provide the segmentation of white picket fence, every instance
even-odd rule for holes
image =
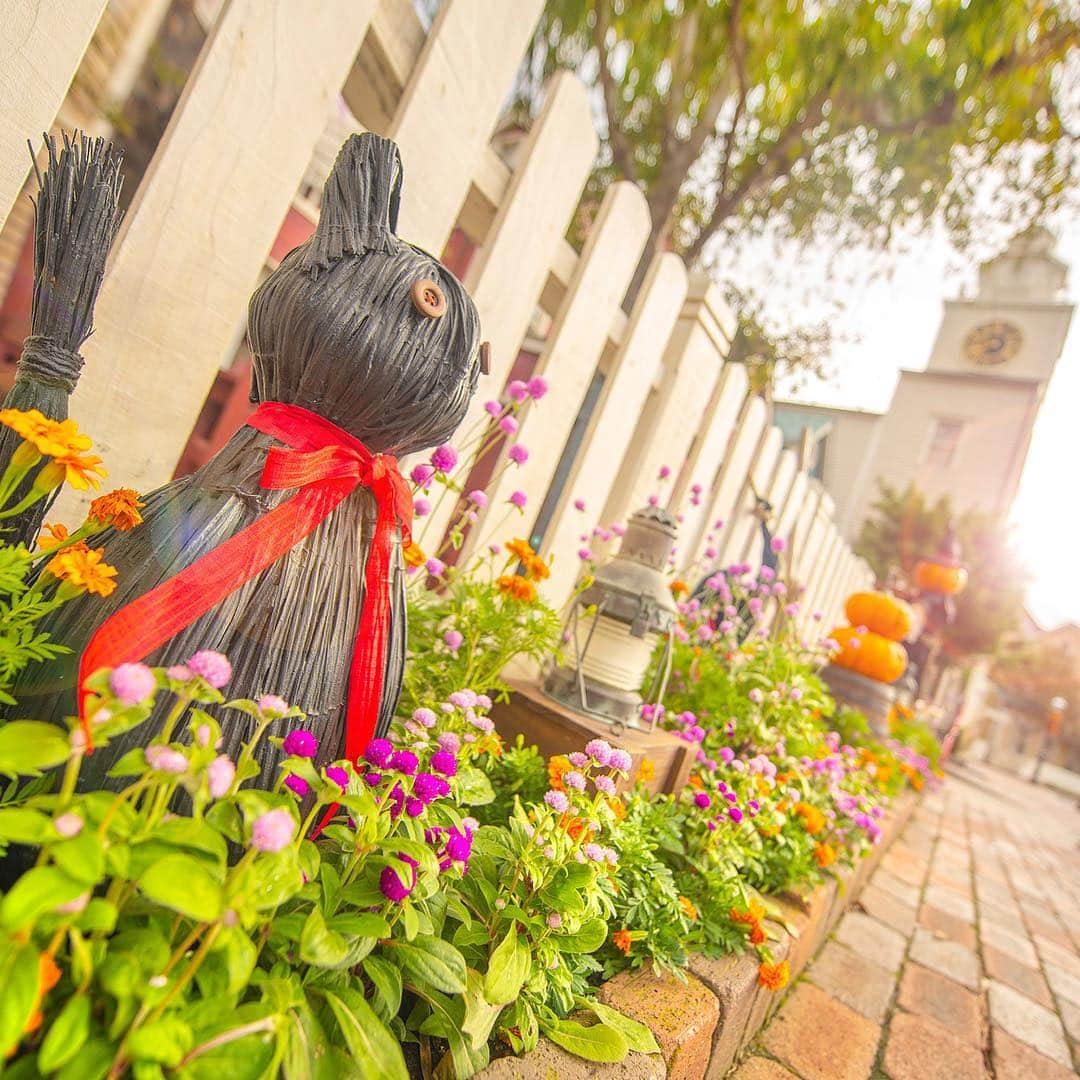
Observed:
[[[717,288],[669,253],[656,256],[629,315],[620,306],[649,232],[645,197],[629,182],[610,187],[580,254],[564,239],[598,148],[586,88],[568,71],[555,76],[526,139],[502,157],[491,139],[543,0],[444,0],[427,33],[408,0],[225,0],[119,236],[97,309],[97,331],[84,348],[86,369],[71,408],[109,461],[114,481],[146,491],[168,480],[218,370],[231,355],[244,323],[246,304],[290,205],[311,216],[334,150],[348,131],[369,128],[398,141],[406,170],[398,233],[432,252],[442,251],[456,226],[478,247],[465,276],[492,348],[492,364],[464,426],[481,417],[483,402],[499,395],[538,306],[552,319],[536,368],[552,386],[547,399],[523,412],[520,433],[532,456],[494,484],[491,513],[518,487],[530,496],[525,529],[545,499],[587,389],[600,370],[604,385],[545,532],[544,551],[559,553],[547,593],[558,604],[573,590],[579,533],[621,519],[656,492],[681,519],[678,559],[687,568],[712,544],[723,562],[758,560],[760,536],[750,513],[755,489],[775,505],[775,533],[788,541],[794,577],[808,585],[803,609],[836,620],[846,594],[873,582],[869,567],[853,555],[834,523],[832,499],[802,470],[758,397],[747,397],[743,367],[725,364],[734,321]],[[105,0],[0,0],[4,61],[0,66],[0,214],[7,215],[26,179],[26,139],[51,126],[106,6]],[[430,537],[446,525],[449,506],[426,525]],[[662,464],[672,471],[665,486],[656,481]],[[716,519],[725,526],[709,540]]]

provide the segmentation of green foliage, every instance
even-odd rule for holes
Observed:
[[[1010,547],[1007,529],[992,516],[973,510],[957,515],[945,495],[931,504],[913,484],[902,491],[882,483],[879,497],[866,521],[854,550],[868,561],[879,580],[897,582],[902,588],[920,559],[933,559],[951,522],[955,525],[962,551],[961,560],[968,571],[968,585],[956,598],[956,619],[942,634],[947,654],[960,657],[996,651],[1005,636],[1017,628],[1023,616],[1023,602],[1028,576]]]

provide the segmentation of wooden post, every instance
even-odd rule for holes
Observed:
[[[28,138],[37,146],[41,133],[50,129],[104,9],[106,0],[7,0],[0,7],[3,43],[0,47],[0,221],[5,220],[31,169],[31,160],[27,145]]]
[[[328,0],[313,6],[286,0],[229,0],[202,52],[126,220],[97,305],[96,332],[83,349],[87,362],[80,388],[72,400],[72,412],[102,452],[112,473],[110,483],[149,490],[168,479],[245,311],[247,301],[367,27],[375,0]],[[70,491],[62,499],[73,519],[80,514]]]
[[[762,431],[757,448],[734,507],[729,515],[729,524],[725,531],[725,541],[722,551],[723,561],[742,561],[751,537],[759,534],[759,523],[754,511],[756,504],[756,492],[765,497],[782,445],[782,437],[779,429],[769,426]]]
[[[773,508],[770,524],[770,532],[773,537],[782,537],[778,527],[791,485],[794,480],[797,462],[795,454],[789,450],[783,450],[777,459],[768,484],[762,491],[763,497],[767,499]],[[764,554],[759,529],[751,529],[745,546],[739,558],[754,567],[762,562]]]

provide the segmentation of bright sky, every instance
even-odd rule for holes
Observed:
[[[828,383],[810,385],[796,393],[797,399],[884,411],[890,401],[899,367],[924,368],[937,331],[944,299],[974,289],[974,267],[938,237],[911,238],[908,252],[889,258],[890,275],[866,272],[874,260],[858,250],[827,265],[802,251],[778,262],[771,244],[760,265],[742,263],[757,287],[787,296],[785,305],[793,317],[816,318],[829,313],[825,298],[844,296],[844,308],[831,314],[832,325],[851,340],[838,342],[834,350],[835,377]],[[1080,315],[1076,316],[1041,410],[1012,517],[1014,544],[1034,574],[1028,598],[1030,612],[1043,627],[1080,619],[1080,561],[1075,544],[1080,532],[1080,497],[1076,480],[1080,465]],[[1058,229],[1057,254],[1071,265],[1069,296],[1080,299],[1080,221]]]

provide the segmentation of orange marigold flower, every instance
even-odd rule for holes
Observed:
[[[560,819],[559,825],[575,841],[581,839],[582,843],[587,843],[592,841],[594,835],[592,831],[587,828],[585,822],[579,817],[564,814]]]
[[[689,587],[687,583],[679,578],[669,583],[669,588],[673,596],[677,598],[685,594],[689,591]]]
[[[833,846],[827,843],[816,843],[814,850],[814,857],[819,867],[824,868],[832,864],[836,859],[836,852]]]
[[[704,789],[704,782],[699,774],[693,774],[689,779],[689,784],[693,787],[699,790]]]
[[[81,455],[77,453],[69,453],[54,456],[54,463],[64,469],[64,479],[71,487],[83,491],[101,488],[100,479],[108,476],[107,472],[102,466],[102,459],[95,455]]]
[[[699,916],[697,909],[691,900],[685,896],[679,895],[678,901],[683,911],[688,918],[695,921]]]
[[[415,541],[411,541],[404,546],[402,552],[405,563],[409,566],[418,567],[424,564],[426,560],[426,556],[422,548]]]
[[[639,765],[636,777],[637,782],[647,783],[656,778],[656,768],[654,762],[649,758],[643,757]]]
[[[65,525],[58,523],[56,524],[44,524],[43,528],[47,531],[40,534],[37,539],[37,544],[40,550],[47,551],[57,547],[67,542],[71,535]]]
[[[823,812],[818,808],[800,801],[794,808],[794,812],[801,817],[807,833],[811,835],[816,835],[824,828],[826,819]]]
[[[621,929],[612,935],[611,941],[614,946],[623,952],[624,955],[629,955],[632,948],[632,939],[630,933],[625,929]]]
[[[753,923],[749,937],[750,944],[757,945],[764,944],[767,940],[767,934],[761,923]]]
[[[759,968],[758,983],[772,992],[777,992],[782,989],[788,984],[790,977],[789,963],[785,960],[778,964],[762,963]]]
[[[46,569],[55,576],[79,588],[106,597],[112,593],[116,587],[115,578],[117,574],[116,568],[104,562],[104,548],[90,549],[84,544],[80,543],[62,551],[48,563]]]
[[[550,575],[550,571],[548,566],[544,560],[538,555],[533,555],[524,561],[527,576],[533,581],[537,581],[546,580]]]
[[[529,543],[523,539],[516,538],[506,543],[506,549],[520,561],[528,565],[529,560],[535,556],[535,552]]]
[[[625,805],[622,800],[616,797],[606,797],[607,804],[614,814],[616,821],[622,822],[626,816],[626,810]]]
[[[565,790],[562,778],[563,774],[571,770],[572,766],[567,756],[557,755],[549,758],[547,767],[549,780],[549,785],[552,789],[561,791]]]
[[[528,579],[520,575],[503,575],[497,579],[496,584],[499,590],[512,599],[528,603],[535,601],[537,595],[535,587]]]
[[[0,423],[12,429],[26,441],[32,443],[41,454],[52,457],[79,453],[90,449],[92,442],[89,437],[79,432],[77,423],[73,420],[56,421],[45,416],[38,410],[2,409],[0,413]]]
[[[92,520],[105,525],[110,525],[119,531],[126,532],[142,523],[143,519],[138,510],[145,505],[139,498],[139,494],[132,489],[120,488],[94,499],[91,503],[88,517]]]

